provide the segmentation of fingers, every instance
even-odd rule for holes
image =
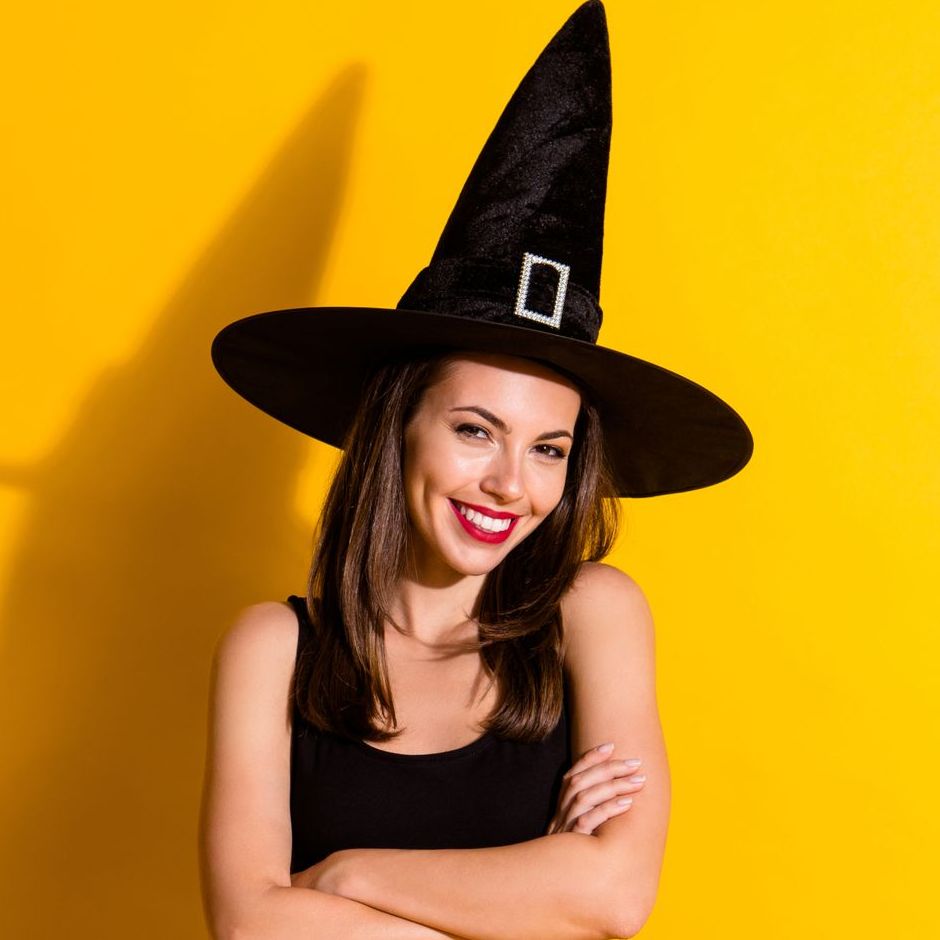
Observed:
[[[620,794],[594,804],[589,800],[585,809],[579,805],[572,805],[566,814],[558,813],[552,820],[545,834],[566,831],[573,831],[585,834],[592,834],[604,822],[613,817],[627,812],[633,804],[633,796]]]
[[[633,798],[620,796],[603,802],[577,817],[572,823],[571,830],[577,832],[590,835],[601,825],[609,819],[629,811],[633,803]]]
[[[609,779],[577,791],[570,800],[564,810],[565,819],[573,820],[589,813],[596,807],[608,804],[608,810],[617,807],[618,813],[623,808],[629,807],[630,803],[620,804],[616,802],[618,798],[630,798],[632,804],[632,795],[643,787],[646,779],[644,775],[637,774],[624,777],[613,776]]]
[[[616,760],[609,757],[609,751],[603,752],[596,748],[585,753],[570,769],[564,776],[559,802],[562,815],[568,818],[572,816],[571,807],[574,800],[583,792],[600,784],[606,784],[622,778],[632,778],[633,784],[642,786],[646,777],[638,773],[642,762],[638,759]],[[614,791],[610,787],[595,791],[592,806],[613,795]],[[582,799],[581,805],[587,808],[586,799]],[[615,792],[623,793],[625,789],[621,788]],[[628,791],[638,787],[627,787]]]
[[[569,769],[563,776],[563,780],[567,780],[576,774],[609,758],[614,748],[613,743],[607,743],[591,749],[585,752]]]
[[[556,813],[549,827],[549,833],[560,831],[576,831],[590,834],[606,820],[629,810],[632,805],[632,794],[642,788],[646,780],[645,775],[638,773],[642,762],[638,759],[615,760],[610,757],[614,747],[610,744],[585,751],[564,775]]]
[[[569,784],[578,782],[588,785],[600,779],[605,779],[611,772],[619,776],[635,773],[639,768],[642,762],[637,758],[632,758],[625,760],[612,760],[611,755],[614,748],[614,744],[606,744],[586,751],[563,775],[562,780]],[[607,771],[600,769],[604,767],[605,763],[609,766]]]

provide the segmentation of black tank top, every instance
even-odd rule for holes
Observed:
[[[540,743],[522,743],[500,738],[489,732],[462,748],[434,754],[396,754],[331,733],[319,731],[303,719],[294,704],[291,746],[290,800],[292,843],[291,873],[306,869],[335,851],[347,848],[471,848],[511,844],[543,836],[554,812],[564,773],[571,765],[568,726],[568,689],[560,722]],[[298,656],[312,636],[304,599],[293,594],[287,598],[299,618]]]

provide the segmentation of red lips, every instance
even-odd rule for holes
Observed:
[[[519,516],[513,513],[499,512],[488,508],[467,503],[460,503],[467,508],[474,510],[494,519],[511,519],[509,526],[504,530],[496,532],[487,531],[474,524],[461,513],[456,502],[452,498],[449,502],[455,515],[467,533],[479,541],[491,544],[498,544],[503,542],[507,539],[514,528]]]

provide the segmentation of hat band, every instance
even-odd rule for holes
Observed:
[[[522,288],[518,272],[509,270],[506,266],[475,260],[449,259],[433,263],[420,272],[397,304],[396,308],[441,313],[470,319],[538,330],[596,344],[602,318],[601,308],[593,295],[568,279],[563,284],[563,302],[559,317],[553,318],[548,315],[555,307],[560,291],[557,275],[554,271],[541,272],[544,276],[526,278]],[[545,318],[520,315],[520,300],[524,301],[527,311],[545,311]],[[519,297],[524,288],[525,296]]]

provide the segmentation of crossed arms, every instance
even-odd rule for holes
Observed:
[[[289,869],[291,835],[288,809],[290,730],[284,702],[296,651],[296,617],[285,604],[266,603],[247,608],[218,644],[213,680],[213,706],[202,827],[203,870],[207,915],[216,940],[236,938],[384,938],[402,940],[426,938],[602,940],[635,935],[653,907],[665,842],[669,802],[669,773],[655,701],[652,620],[642,591],[627,575],[603,565],[586,565],[562,609],[567,633],[565,659],[572,691],[572,752],[580,754],[605,740],[615,742],[614,758],[641,757],[647,782],[631,810],[609,818],[592,833],[561,831],[519,844],[491,848],[418,850],[354,849],[336,853],[291,880]],[[596,760],[582,778],[600,779]]]

